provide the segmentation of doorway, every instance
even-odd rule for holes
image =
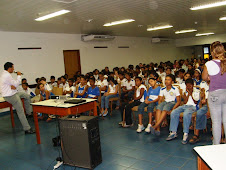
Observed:
[[[69,78],[73,78],[73,77],[77,71],[80,71],[81,72],[80,55],[80,54],[79,50],[65,50],[63,51],[64,57],[65,73],[66,75],[67,73]]]

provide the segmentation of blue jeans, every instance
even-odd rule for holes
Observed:
[[[103,96],[101,98],[101,108],[103,108],[108,109],[109,107],[109,100],[110,98],[114,98],[120,96],[117,94],[113,95]]]
[[[140,114],[144,114],[144,108],[147,107],[147,112],[149,113],[153,113],[155,105],[156,106],[157,106],[157,102],[153,103],[147,104],[144,102],[140,104],[138,108],[138,113]]]
[[[176,103],[174,102],[165,102],[165,101],[161,103],[157,106],[157,110],[165,111],[163,110],[167,111],[170,111],[172,108],[173,110],[173,108]]]
[[[207,120],[206,114],[208,110],[208,109],[207,105],[205,105],[197,111],[196,120],[196,129],[198,130],[202,130],[206,128]]]
[[[180,113],[184,112],[183,113],[183,132],[185,133],[189,133],[189,127],[191,122],[192,114],[193,113],[196,111],[196,106],[188,105],[184,105],[182,106],[181,106],[172,111],[171,115],[170,116],[171,120],[170,121],[170,131],[175,132],[177,132],[177,130],[179,122]]]

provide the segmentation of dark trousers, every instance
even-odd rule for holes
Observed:
[[[134,106],[138,106],[142,103],[139,101],[135,101],[129,104],[124,102],[123,104],[122,102],[121,108],[120,106],[122,121],[123,119],[123,113],[125,109],[125,117],[126,125],[131,125],[132,123],[132,116],[131,118],[132,109]]]
[[[131,101],[133,99],[134,95],[134,91],[130,91],[125,93],[122,91],[121,94],[121,100],[123,100],[127,98],[124,96],[128,95],[127,96],[128,101]]]

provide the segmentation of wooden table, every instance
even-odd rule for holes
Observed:
[[[1,97],[0,100],[0,109],[6,108],[10,108],[11,119],[11,123],[13,128],[15,127],[14,116],[12,106],[11,104],[5,101],[3,97]]]
[[[195,151],[198,155],[198,170],[211,170],[209,169],[218,170],[222,170],[226,169],[225,165],[226,151],[226,144],[219,144],[221,145],[217,145],[199,146],[194,148]]]
[[[66,104],[62,102],[57,101],[54,99],[47,100],[35,103],[31,103],[33,107],[33,111],[34,121],[35,125],[36,133],[37,144],[41,144],[40,133],[39,129],[37,113],[43,113],[48,114],[61,116],[74,115],[91,110],[93,110],[94,117],[95,116],[97,116],[97,108],[96,99],[89,99],[85,98],[86,102],[85,102],[78,104]]]

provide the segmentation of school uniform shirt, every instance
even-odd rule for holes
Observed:
[[[83,93],[84,90],[87,85],[81,86],[80,84],[78,88],[78,93]],[[86,98],[87,94],[87,92],[85,92],[83,96],[77,95],[77,98]]]
[[[192,97],[190,95],[187,102],[185,105],[189,105],[196,106],[195,102],[192,100],[194,99],[196,101],[199,101],[200,99],[200,90],[198,90],[198,89],[194,87],[193,89],[192,96]],[[187,91],[185,92],[186,96],[188,96],[188,92]],[[193,99],[192,98],[193,97]]]
[[[52,91],[53,87],[57,87],[57,83],[55,81],[53,84],[49,83],[49,87],[50,87]]]
[[[88,86],[90,86],[90,82],[88,80],[87,85]]]
[[[121,84],[121,87],[125,86],[126,78],[123,78],[121,81],[120,78],[117,79],[118,84]]]
[[[182,89],[182,90],[183,95],[185,91],[186,93],[186,85],[184,81],[180,84],[179,85],[180,89]],[[196,86],[196,82],[194,80],[194,86]]]
[[[200,80],[198,80],[194,78],[195,79],[193,79],[197,86],[200,86],[201,81],[202,83],[202,79]]]
[[[159,77],[161,77],[162,83],[165,87],[165,81],[166,73],[164,72],[160,73],[158,70],[157,75],[158,73]]]
[[[110,90],[109,89],[109,93],[115,93],[116,91],[116,85],[114,83],[113,87],[111,84],[108,86]]]
[[[200,89],[205,89],[205,98],[208,99],[209,91],[209,86],[207,82],[206,81],[202,81],[200,84]]]
[[[99,76],[97,75],[93,75],[96,81],[97,79],[98,81]]]
[[[44,86],[45,90],[50,91],[52,90],[47,82]]]
[[[99,80],[94,84],[97,85],[97,86],[102,88],[102,87],[106,86],[106,88],[108,86],[108,82],[105,78],[103,81]],[[104,92],[102,89],[101,93],[105,93],[107,90],[107,88],[106,89]]]
[[[168,91],[166,87],[162,88],[160,91],[159,97],[160,96],[164,96],[165,97],[165,101],[168,102],[172,102],[176,101],[176,97],[179,96],[180,96],[180,95],[179,91],[177,87],[172,86],[170,90]]]
[[[176,82],[179,84],[183,83],[183,79],[182,79],[178,77],[177,79],[176,77]]]
[[[71,90],[72,91],[70,95],[69,93],[70,97],[72,97],[74,96],[74,91],[75,93],[76,87],[75,86],[71,86],[70,88],[69,86],[69,92]]]
[[[63,91],[70,91],[69,84],[66,82],[65,84],[61,83],[60,85],[63,89]]]
[[[26,93],[31,97],[35,97],[36,96],[32,89],[31,90],[28,86],[27,90],[23,90],[25,89],[21,90]]]
[[[153,101],[157,99],[160,93],[161,87],[158,86],[158,87],[154,89],[151,87],[149,89],[147,94],[148,98],[148,101]]]
[[[11,90],[11,85],[15,86],[17,88],[19,85],[21,81],[21,77],[22,76],[18,75],[16,80],[13,79],[11,74],[8,71],[4,70],[1,76],[0,81],[0,91],[3,97],[13,96],[13,95],[17,93],[17,89],[13,90],[12,88]]]
[[[88,88],[88,93],[87,91],[88,97],[89,98],[93,98],[99,96],[100,96],[99,87],[96,86],[94,89],[91,87]]]
[[[131,79],[129,83],[128,80],[126,80],[124,86],[125,86],[127,90],[131,90],[134,86],[135,88],[135,80]]]
[[[46,93],[44,92],[43,94],[40,90],[40,94],[43,98],[43,100],[46,100]],[[52,96],[53,96],[55,95],[51,92],[50,91],[49,97]]]
[[[141,84],[136,90],[136,97],[139,97],[140,95],[141,88],[142,89],[144,89],[144,93],[140,100],[138,101],[143,102],[144,102],[145,99],[147,95],[147,89],[145,85]]]
[[[149,84],[148,82],[149,80],[148,76],[146,79],[144,76],[143,81],[144,85],[148,86]]]

